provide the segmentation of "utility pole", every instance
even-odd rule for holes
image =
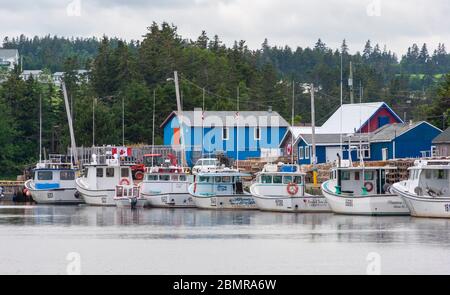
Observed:
[[[311,158],[312,156],[313,172],[313,183],[316,188],[317,185],[317,181],[316,160],[316,150],[315,129],[315,96],[314,98],[315,93],[314,82],[313,84],[312,82],[310,92],[311,90],[311,114],[312,134],[312,153]]]
[[[186,162],[185,145],[184,139],[183,118],[181,100],[179,87],[178,72],[174,70],[174,80],[176,93],[177,107],[179,122],[181,146],[182,150],[181,154],[181,158],[182,166],[185,167],[187,166]]]

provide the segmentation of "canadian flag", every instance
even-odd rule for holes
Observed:
[[[291,155],[292,153],[292,146],[293,145],[289,144],[286,146],[286,151],[287,155]]]
[[[127,157],[132,155],[132,150],[131,148],[123,147],[112,148],[112,154],[115,155],[119,155],[119,157]]]

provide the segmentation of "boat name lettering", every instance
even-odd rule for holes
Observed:
[[[353,207],[353,200],[349,199],[346,199],[345,202],[345,206],[348,207]]]
[[[276,206],[282,207],[283,205],[283,200],[275,200]]]
[[[446,212],[450,212],[450,204],[445,204],[445,210]]]

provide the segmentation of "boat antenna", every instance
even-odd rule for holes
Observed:
[[[125,110],[124,97],[122,94],[122,144],[124,148],[125,146]]]
[[[204,124],[205,106],[205,88],[203,88],[202,91],[202,129],[201,134],[202,132],[201,143],[201,154],[203,158],[204,152]]]
[[[343,135],[342,137],[343,129],[343,81],[343,53],[341,49],[340,60],[340,145],[341,159],[343,159]],[[348,153],[350,159],[351,157],[350,145],[348,148]]]
[[[237,108],[236,119],[237,117],[236,126],[236,164],[237,169],[239,172],[239,115],[239,101],[240,95],[239,90],[239,84],[237,87]]]
[[[42,93],[40,93],[39,98],[39,134],[39,161],[41,164],[42,160]]]
[[[92,145],[94,148],[95,144],[95,108],[96,100],[98,100],[94,97],[93,97],[92,114]]]
[[[156,89],[154,89],[153,92],[153,110],[152,127],[152,163],[152,167],[154,167],[154,155],[155,137],[155,114],[156,96]]]
[[[295,80],[293,80],[292,83],[293,84],[292,91],[292,107],[291,126],[291,163],[294,164],[294,130],[295,116],[294,118],[295,106]]]

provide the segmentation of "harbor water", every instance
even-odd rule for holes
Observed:
[[[148,209],[135,211],[113,207],[67,206],[51,206],[0,204],[0,274],[71,274],[75,259],[77,274],[262,274],[268,275],[275,274],[450,274],[450,219],[422,219],[410,217],[380,217],[348,216],[329,214],[296,214],[253,211],[220,211],[189,209]]]

